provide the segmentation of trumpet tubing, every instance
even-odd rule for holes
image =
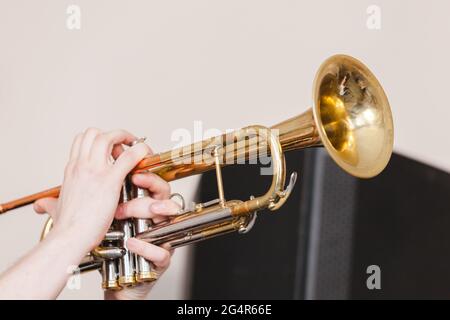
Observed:
[[[388,163],[393,148],[393,121],[388,100],[380,84],[366,66],[354,58],[344,55],[336,55],[325,61],[320,67],[314,80],[313,107],[305,112],[271,127],[252,126],[186,146],[144,158],[130,174],[142,172],[153,172],[167,181],[172,181],[211,170],[216,170],[218,198],[202,203],[194,203],[189,207],[184,206],[179,214],[166,221],[155,224],[149,219],[130,219],[114,222],[99,247],[88,253],[80,264],[80,271],[100,270],[102,275],[102,287],[106,290],[116,290],[144,282],[157,280],[151,262],[128,251],[125,244],[128,238],[133,237],[155,244],[175,248],[232,232],[246,233],[254,226],[258,211],[266,209],[273,211],[279,209],[288,198],[296,182],[297,174],[292,173],[286,187],[286,177],[284,152],[311,147],[324,147],[339,166],[351,175],[362,178],[370,178],[381,172]],[[244,200],[237,199],[227,200],[223,186],[221,167],[237,163],[256,163],[259,158],[269,156],[271,160],[272,182],[265,194]],[[42,197],[58,197],[60,188],[54,188],[1,204],[0,213],[29,204]],[[128,177],[123,185],[121,202],[148,196],[147,191],[133,185]],[[43,237],[51,230],[51,219],[44,228]]]

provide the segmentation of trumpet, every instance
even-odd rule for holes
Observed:
[[[346,55],[336,55],[329,58],[320,66],[313,83],[313,106],[305,112],[270,127],[255,125],[168,151],[145,157],[129,174],[148,172],[156,173],[168,182],[212,170],[216,172],[218,199],[187,205],[180,194],[170,196],[182,200],[179,214],[172,216],[166,221],[155,224],[150,219],[137,219],[115,220],[99,246],[87,254],[79,266],[78,271],[100,270],[102,275],[102,287],[106,290],[119,290],[126,287],[156,280],[157,276],[151,263],[127,250],[125,243],[128,238],[133,237],[155,244],[176,248],[232,232],[247,233],[254,226],[258,211],[266,209],[273,211],[279,209],[287,200],[293,189],[297,178],[297,172],[291,173],[287,186],[284,152],[311,147],[324,147],[335,163],[348,173],[358,178],[371,178],[380,173],[388,164],[393,148],[393,121],[388,99],[381,85],[369,69],[361,61]],[[270,158],[270,171],[272,182],[265,194],[243,200],[227,200],[223,186],[221,168],[226,165],[238,163],[255,163],[262,158]],[[59,197],[60,186],[21,198],[0,205],[0,214],[28,204],[44,197]],[[122,186],[121,201],[126,202],[132,199],[149,196],[147,191],[132,184],[128,177]],[[42,233],[42,239],[51,229],[52,222],[49,218]]]

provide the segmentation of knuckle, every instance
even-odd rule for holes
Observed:
[[[110,137],[110,139],[115,139],[126,140],[127,137],[130,136],[130,133],[123,129],[117,129],[113,130],[108,133],[108,137]]]
[[[72,171],[71,169],[71,173],[70,176],[75,177],[73,178],[80,176],[82,174],[83,170],[82,166],[78,163],[74,165]]]
[[[150,153],[150,148],[147,144],[143,143],[139,143],[135,145],[135,149],[137,153],[141,156],[145,156],[146,154]]]
[[[167,261],[169,264],[171,256],[169,251],[165,250],[164,253],[164,261]]]
[[[105,134],[100,134],[96,136],[95,141],[96,143],[101,144],[107,144],[109,143],[109,139],[108,138]]]
[[[133,161],[138,161],[144,157],[147,153],[147,150],[144,144],[139,144],[129,149],[130,151],[130,156]]]
[[[86,177],[97,178],[95,177],[102,174],[101,170],[91,165],[86,161],[82,160],[75,162],[71,171],[71,175],[81,177]]]
[[[81,160],[79,161],[78,161],[72,165],[72,173],[77,174],[81,173],[81,172],[85,171],[86,167],[85,161]]]
[[[85,132],[87,134],[96,134],[100,132],[101,131],[97,128],[93,127],[88,127]]]
[[[162,253],[161,265],[164,267],[168,266],[170,263],[171,256],[169,251],[165,250],[164,251],[163,255]]]
[[[158,263],[161,265],[166,263],[170,258],[170,253],[166,250],[162,248],[158,248],[158,252],[159,251],[156,255],[155,260],[154,262]]]
[[[122,129],[117,129],[114,131],[116,135],[123,136],[129,135],[129,134],[126,130]]]
[[[122,135],[121,129],[116,129],[103,133],[110,138],[111,138]]]
[[[76,136],[75,136],[73,141],[76,142],[74,141],[78,141],[82,138],[83,134],[84,133],[78,132],[80,133],[76,134]]]

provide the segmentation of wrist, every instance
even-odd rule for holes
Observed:
[[[69,254],[73,255],[77,262],[83,258],[92,248],[92,243],[84,236],[82,231],[77,228],[73,227],[62,227],[58,225],[55,225],[44,240],[54,242],[60,244],[61,248]]]

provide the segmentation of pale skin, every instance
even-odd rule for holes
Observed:
[[[118,205],[122,183],[127,175],[141,159],[153,152],[146,144],[140,143],[125,149],[123,145],[130,145],[138,138],[124,130],[104,132],[94,128],[90,128],[75,137],[65,171],[60,198],[44,198],[34,203],[34,210],[40,214],[47,213],[54,219],[54,226],[46,238],[0,276],[0,299],[55,299],[65,286],[70,274],[69,270],[78,265],[87,252],[99,245],[114,218],[121,219],[134,217],[143,218],[151,218],[156,223],[165,220],[169,216],[177,213],[179,206],[169,199],[170,188],[168,183],[155,174],[149,173],[134,175],[131,180],[138,186],[149,189],[150,197],[132,200],[124,204]],[[144,257],[153,264],[156,272],[160,275],[168,268],[173,251],[132,238],[127,241],[127,248],[134,253]],[[105,299],[145,299],[155,282],[115,292],[105,292]]]

